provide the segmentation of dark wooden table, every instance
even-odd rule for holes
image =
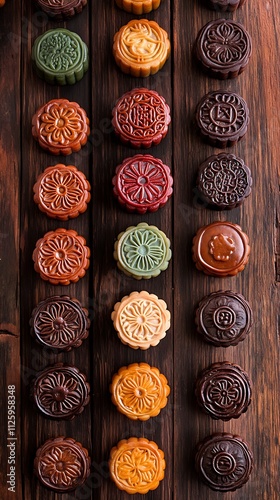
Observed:
[[[193,468],[193,451],[197,441],[214,431],[225,431],[240,434],[249,442],[254,454],[255,466],[249,482],[241,489],[222,498],[244,500],[280,500],[279,339],[280,224],[279,213],[279,101],[279,6],[277,0],[249,0],[235,14],[224,14],[243,23],[253,37],[253,52],[249,67],[236,79],[223,82],[205,76],[192,59],[192,47],[198,30],[208,21],[222,16],[206,8],[201,0],[163,0],[159,9],[146,17],[156,21],[169,32],[172,43],[172,56],[159,73],[147,79],[130,78],[117,68],[112,55],[112,39],[115,32],[133,17],[115,7],[114,0],[92,1],[82,13],[63,25],[81,35],[90,48],[90,70],[79,84],[66,87],[49,86],[37,77],[31,66],[31,46],[37,35],[57,25],[36,9],[31,1],[7,0],[6,6],[0,10],[0,93],[1,138],[0,143],[0,202],[1,206],[0,259],[1,301],[0,305],[1,427],[1,499],[40,500],[62,498],[42,488],[32,472],[33,460],[37,447],[49,437],[61,435],[72,436],[89,449],[92,459],[91,476],[84,487],[63,498],[114,500],[131,498],[118,490],[108,477],[107,462],[111,447],[121,439],[136,435],[155,440],[165,453],[167,462],[166,475],[158,489],[148,494],[146,498],[156,500],[214,500],[222,497],[199,482]],[[116,165],[136,152],[120,144],[113,136],[110,123],[111,111],[117,98],[135,86],[146,86],[157,91],[165,97],[172,110],[172,126],[164,142],[149,151],[171,166],[174,176],[174,195],[165,208],[146,216],[124,213],[113,199],[111,181]],[[193,188],[198,165],[208,156],[219,150],[204,144],[193,129],[193,114],[196,103],[208,90],[221,88],[236,91],[247,100],[252,120],[246,138],[229,150],[243,157],[251,168],[254,180],[252,194],[242,207],[229,212],[212,212],[198,204]],[[248,412],[236,420],[224,423],[203,415],[194,401],[193,386],[198,371],[212,362],[223,360],[235,361],[248,371],[253,381],[253,400]],[[92,388],[91,402],[82,415],[69,422],[49,421],[37,413],[29,398],[30,382],[37,372],[57,360],[74,364],[87,374]],[[92,322],[90,336],[79,349],[57,355],[37,345],[30,335],[29,321],[32,310],[41,299],[59,293],[76,297],[89,309]],[[145,423],[131,421],[117,412],[110,400],[108,388],[112,376],[121,366],[143,360],[157,367],[168,377],[172,390],[168,405],[158,416]],[[196,270],[191,258],[191,239],[200,226],[213,221],[226,219],[241,225],[250,238],[252,251],[248,267],[236,277],[223,279],[208,277]],[[121,344],[113,328],[110,316],[114,303],[132,291],[142,289],[155,293],[166,301],[172,313],[172,325],[165,339],[156,347],[143,352],[135,351]],[[237,346],[225,349],[208,346],[199,339],[194,326],[194,309],[204,294],[220,289],[231,289],[244,294],[251,304],[254,314],[254,326],[248,338]],[[91,121],[91,133],[88,145],[78,153],[65,158],[56,158],[43,152],[31,137],[31,117],[38,107],[56,96],[76,101],[86,109]],[[169,268],[158,277],[143,283],[126,277],[118,271],[112,255],[114,240],[120,231],[141,221],[154,224],[163,229],[172,241],[173,257]],[[36,242],[44,233],[58,227],[73,228],[85,237],[92,251],[91,266],[85,277],[71,286],[54,286],[42,281],[34,270],[31,255]],[[58,161],[78,166],[87,176],[92,186],[92,201],[86,213],[69,222],[52,221],[39,211],[33,201],[32,187],[38,174]],[[7,394],[9,385],[16,385],[16,494],[7,491]]]

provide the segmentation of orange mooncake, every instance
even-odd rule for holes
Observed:
[[[138,15],[146,14],[158,8],[161,2],[161,0],[116,0],[116,3],[118,7],[128,12]]]
[[[120,30],[114,35],[113,54],[117,64],[123,72],[136,77],[147,77],[151,74],[155,74],[162,68],[169,56],[171,51],[169,38],[167,32],[163,29],[154,21],[150,21],[145,18],[140,20],[132,20],[126,25],[122,26]]]
[[[157,444],[144,438],[132,437],[126,440],[121,440],[116,447],[112,448],[109,461],[109,469],[111,478],[119,489],[125,491],[130,494],[147,494],[150,490],[154,490],[159,486],[159,482],[164,478],[164,473],[166,465],[163,451],[159,449]]]
[[[153,367],[146,363],[134,363],[130,365],[122,367],[113,377],[110,389],[112,401],[116,406],[118,410],[132,420],[140,420],[145,421],[152,417],[157,416],[167,403],[167,398],[170,393],[170,389],[166,378],[157,368]]]

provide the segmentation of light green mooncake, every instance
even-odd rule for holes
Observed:
[[[135,226],[128,227],[126,231],[119,234],[115,243],[114,252],[114,257],[117,262],[118,268],[126,274],[138,280],[143,279],[149,279],[158,276],[162,271],[167,269],[169,262],[171,258],[170,241],[164,233],[155,226],[150,226],[146,223],[142,222]]]

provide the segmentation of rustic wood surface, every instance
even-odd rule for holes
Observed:
[[[151,500],[214,500],[222,497],[199,482],[193,468],[193,453],[196,442],[214,431],[224,431],[241,434],[250,445],[254,455],[255,466],[249,482],[238,492],[222,495],[227,500],[279,500],[280,453],[279,370],[280,359],[278,321],[280,268],[279,167],[279,89],[280,73],[278,59],[280,52],[278,32],[280,18],[278,0],[249,0],[236,13],[223,15],[237,20],[246,26],[253,38],[253,53],[248,69],[236,79],[223,82],[209,78],[200,71],[192,56],[192,48],[197,32],[206,22],[223,16],[206,8],[203,1],[163,0],[159,9],[145,17],[154,19],[169,32],[172,43],[172,56],[158,74],[146,79],[129,78],[116,67],[111,50],[114,32],[133,17],[116,7],[113,0],[91,1],[81,14],[66,23],[53,23],[29,1],[8,0],[0,12],[0,117],[1,127],[0,150],[0,202],[1,206],[0,259],[1,300],[0,305],[0,361],[2,372],[0,432],[1,458],[1,481],[0,498],[9,500],[84,499],[110,500],[127,499],[131,496],[117,490],[109,478],[107,465],[110,449],[121,439],[135,435],[154,440],[165,452],[167,465],[165,478],[157,489],[145,497]],[[116,165],[136,151],[120,144],[113,136],[110,123],[112,107],[119,96],[138,85],[156,90],[165,97],[172,109],[172,125],[167,136],[159,146],[148,151],[171,166],[174,176],[174,196],[162,210],[146,216],[124,213],[113,199],[111,181]],[[212,212],[198,204],[194,189],[197,168],[204,159],[218,150],[204,144],[197,135],[193,123],[194,106],[207,91],[221,88],[236,91],[244,97],[250,108],[251,121],[248,134],[237,146],[228,150],[243,157],[251,168],[253,177],[252,193],[243,206],[228,212]],[[201,413],[194,400],[193,385],[198,371],[215,361],[223,360],[239,363],[249,373],[253,382],[253,400],[248,412],[236,420],[224,423],[215,421]],[[91,402],[82,414],[70,422],[51,422],[36,412],[29,397],[30,382],[37,372],[56,361],[72,362],[86,374],[91,384]],[[117,412],[110,400],[108,388],[112,376],[121,366],[142,360],[156,366],[167,376],[172,390],[168,405],[158,416],[145,423],[133,422]],[[41,299],[59,293],[76,297],[89,309],[92,325],[89,337],[80,348],[58,355],[37,345],[30,335],[29,321],[32,310]],[[191,259],[191,240],[199,226],[217,220],[227,220],[241,225],[250,238],[252,253],[247,268],[236,277],[223,279],[207,277],[196,270]],[[65,87],[49,86],[37,77],[31,66],[31,46],[37,35],[57,25],[78,32],[89,46],[91,63],[89,72],[77,85]],[[121,344],[113,328],[110,316],[114,303],[130,292],[143,289],[155,293],[166,301],[172,314],[172,326],[166,338],[156,347],[140,353]],[[205,294],[220,289],[230,289],[244,294],[251,304],[254,314],[254,326],[248,338],[238,346],[225,349],[208,346],[199,339],[194,327],[194,309]],[[86,109],[91,122],[91,134],[87,146],[78,153],[65,158],[56,158],[43,152],[31,137],[31,118],[38,107],[56,96],[76,101]],[[169,268],[158,277],[143,283],[126,277],[118,271],[112,255],[114,241],[119,232],[142,220],[160,227],[172,240],[173,257]],[[76,284],[66,287],[48,285],[34,272],[31,255],[36,242],[44,233],[58,227],[72,228],[85,237],[92,251],[91,266],[85,277]],[[92,459],[91,475],[84,487],[71,494],[60,496],[41,487],[31,471],[36,448],[47,439],[59,435],[72,436],[89,449]],[[75,165],[86,174],[92,186],[92,200],[86,213],[69,222],[54,221],[39,212],[33,201],[32,187],[38,174],[47,166],[60,162]],[[7,492],[6,476],[7,452],[7,387],[10,383],[16,385],[17,451],[16,494]]]

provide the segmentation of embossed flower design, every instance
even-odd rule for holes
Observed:
[[[50,238],[46,241],[44,243],[41,248],[41,253],[40,257],[41,265],[49,275],[67,275],[72,273],[74,269],[80,268],[83,253],[81,248],[76,244],[76,239],[70,236],[60,235],[56,235],[55,238]]]
[[[211,401],[222,407],[227,407],[233,404],[239,400],[240,392],[240,388],[237,382],[233,379],[224,378],[220,380],[214,380],[208,390],[208,394]]]
[[[159,449],[156,443],[143,438],[130,437],[128,440],[120,440],[116,447],[112,448],[110,455],[109,464],[110,476],[120,490],[123,490],[130,494],[145,494],[157,488],[160,482],[164,477],[164,472],[166,465],[163,451]]]
[[[129,450],[123,453],[117,462],[118,475],[121,480],[126,482],[130,486],[140,486],[149,483],[153,481],[157,473],[157,459],[155,455],[148,449],[142,449],[137,447],[131,450]]]
[[[222,64],[232,63],[241,60],[247,49],[248,44],[246,39],[244,33],[236,23],[227,22],[221,23],[220,22],[210,28],[207,32],[204,42],[204,46],[208,57],[215,62],[216,61]]]
[[[164,233],[155,226],[150,226],[146,223],[140,223],[136,226],[130,226],[123,232],[119,234],[114,246],[114,257],[120,270],[126,274],[132,276],[136,279],[149,279],[158,276],[162,270],[167,269],[172,253],[170,247],[170,242]]]
[[[198,403],[206,414],[209,414],[212,418],[227,421],[233,418],[239,418],[241,414],[247,411],[251,401],[251,384],[248,375],[238,365],[234,365],[228,362],[222,362],[213,364],[202,372],[198,378],[196,384],[195,391]]]
[[[170,389],[166,377],[160,373],[158,369],[145,363],[137,363],[121,368],[113,377],[110,387],[110,391],[112,395],[112,402],[116,405],[118,410],[133,420],[147,420],[151,417],[157,416],[161,410],[167,403],[167,398],[170,393]]]
[[[61,448],[58,446],[53,446],[41,459],[41,465],[42,473],[43,477],[47,477],[50,483],[56,486],[60,486],[67,487],[74,483],[76,479],[80,478],[81,470],[82,466],[77,456],[68,448]]]
[[[87,204],[91,198],[90,193],[91,187],[84,174],[72,165],[57,164],[46,168],[44,172],[40,174],[33,188],[34,194],[34,200],[38,205],[40,210],[47,214],[50,217],[65,220],[76,217],[87,209]]]
[[[132,268],[145,271],[158,267],[163,260],[165,251],[163,243],[159,238],[157,234],[147,229],[148,230],[135,230],[126,241],[124,247],[124,251],[128,265]]]
[[[67,285],[71,282],[77,282],[80,278],[84,276],[86,270],[89,266],[90,249],[85,244],[85,239],[77,234],[75,230],[68,230],[60,228],[55,231],[51,231],[45,234],[44,237],[38,240],[32,257],[34,261],[34,269],[39,272],[42,279],[47,280],[54,284],[59,284]]]
[[[116,168],[116,174],[112,181],[114,187],[113,191],[120,204],[130,211],[136,211],[142,214],[148,211],[154,212],[165,204],[173,192],[172,188],[173,180],[168,166],[164,165],[162,161],[150,155],[135,155],[134,157],[125,159],[123,163]]]
[[[77,339],[81,330],[81,321],[79,315],[75,309],[67,306],[62,302],[53,302],[50,306],[40,312],[37,318],[36,326],[36,330],[44,342],[48,343],[55,347],[67,346]]]
[[[161,196],[166,184],[166,180],[163,171],[156,166],[149,163],[149,162],[140,161],[132,164],[123,170],[121,177],[124,191],[132,201],[135,201],[142,204],[145,203],[154,203],[155,199]]]
[[[162,338],[166,337],[166,332],[170,327],[170,313],[167,309],[167,304],[156,296],[145,291],[133,292],[128,296],[123,297],[122,301],[115,304],[111,317],[115,328],[121,341],[126,344],[135,349],[139,348],[145,350],[158,344]]]
[[[49,143],[54,143],[62,145],[66,145],[78,139],[79,135],[83,131],[84,127],[81,117],[74,106],[60,106],[54,105],[49,108],[48,112],[43,113],[41,117],[41,122],[40,131]]]
[[[143,341],[149,340],[155,336],[162,325],[162,315],[161,310],[157,307],[155,303],[147,300],[136,300],[130,303],[129,306],[124,309],[121,315],[121,319],[122,325],[129,334],[132,339]]]
[[[78,202],[83,194],[83,190],[75,175],[72,172],[62,173],[55,171],[52,176],[48,178],[48,181],[44,185],[43,189],[44,193],[44,199],[45,203],[49,205],[54,210],[60,209],[64,210],[69,209]]]
[[[154,377],[147,373],[136,373],[131,377],[126,377],[122,382],[121,393],[121,397],[123,405],[128,408],[133,412],[137,414],[141,414],[148,411],[153,408],[155,402],[159,397],[161,391],[159,385]]]
[[[43,149],[54,155],[62,154],[66,156],[78,151],[86,144],[89,133],[90,135],[89,120],[84,109],[80,107],[78,103],[74,102],[70,102],[66,99],[53,99],[37,110],[32,119],[32,134],[35,139]]]
[[[38,385],[37,401],[43,409],[53,416],[62,416],[71,412],[81,405],[83,401],[83,394],[78,381],[67,372],[63,373],[62,371],[52,371],[46,375],[46,377],[41,379]]]
[[[224,234],[221,234],[213,236],[209,242],[209,253],[214,256],[213,257],[215,260],[220,261],[224,261],[224,262],[229,260],[235,249],[234,241],[231,237],[223,235]]]

